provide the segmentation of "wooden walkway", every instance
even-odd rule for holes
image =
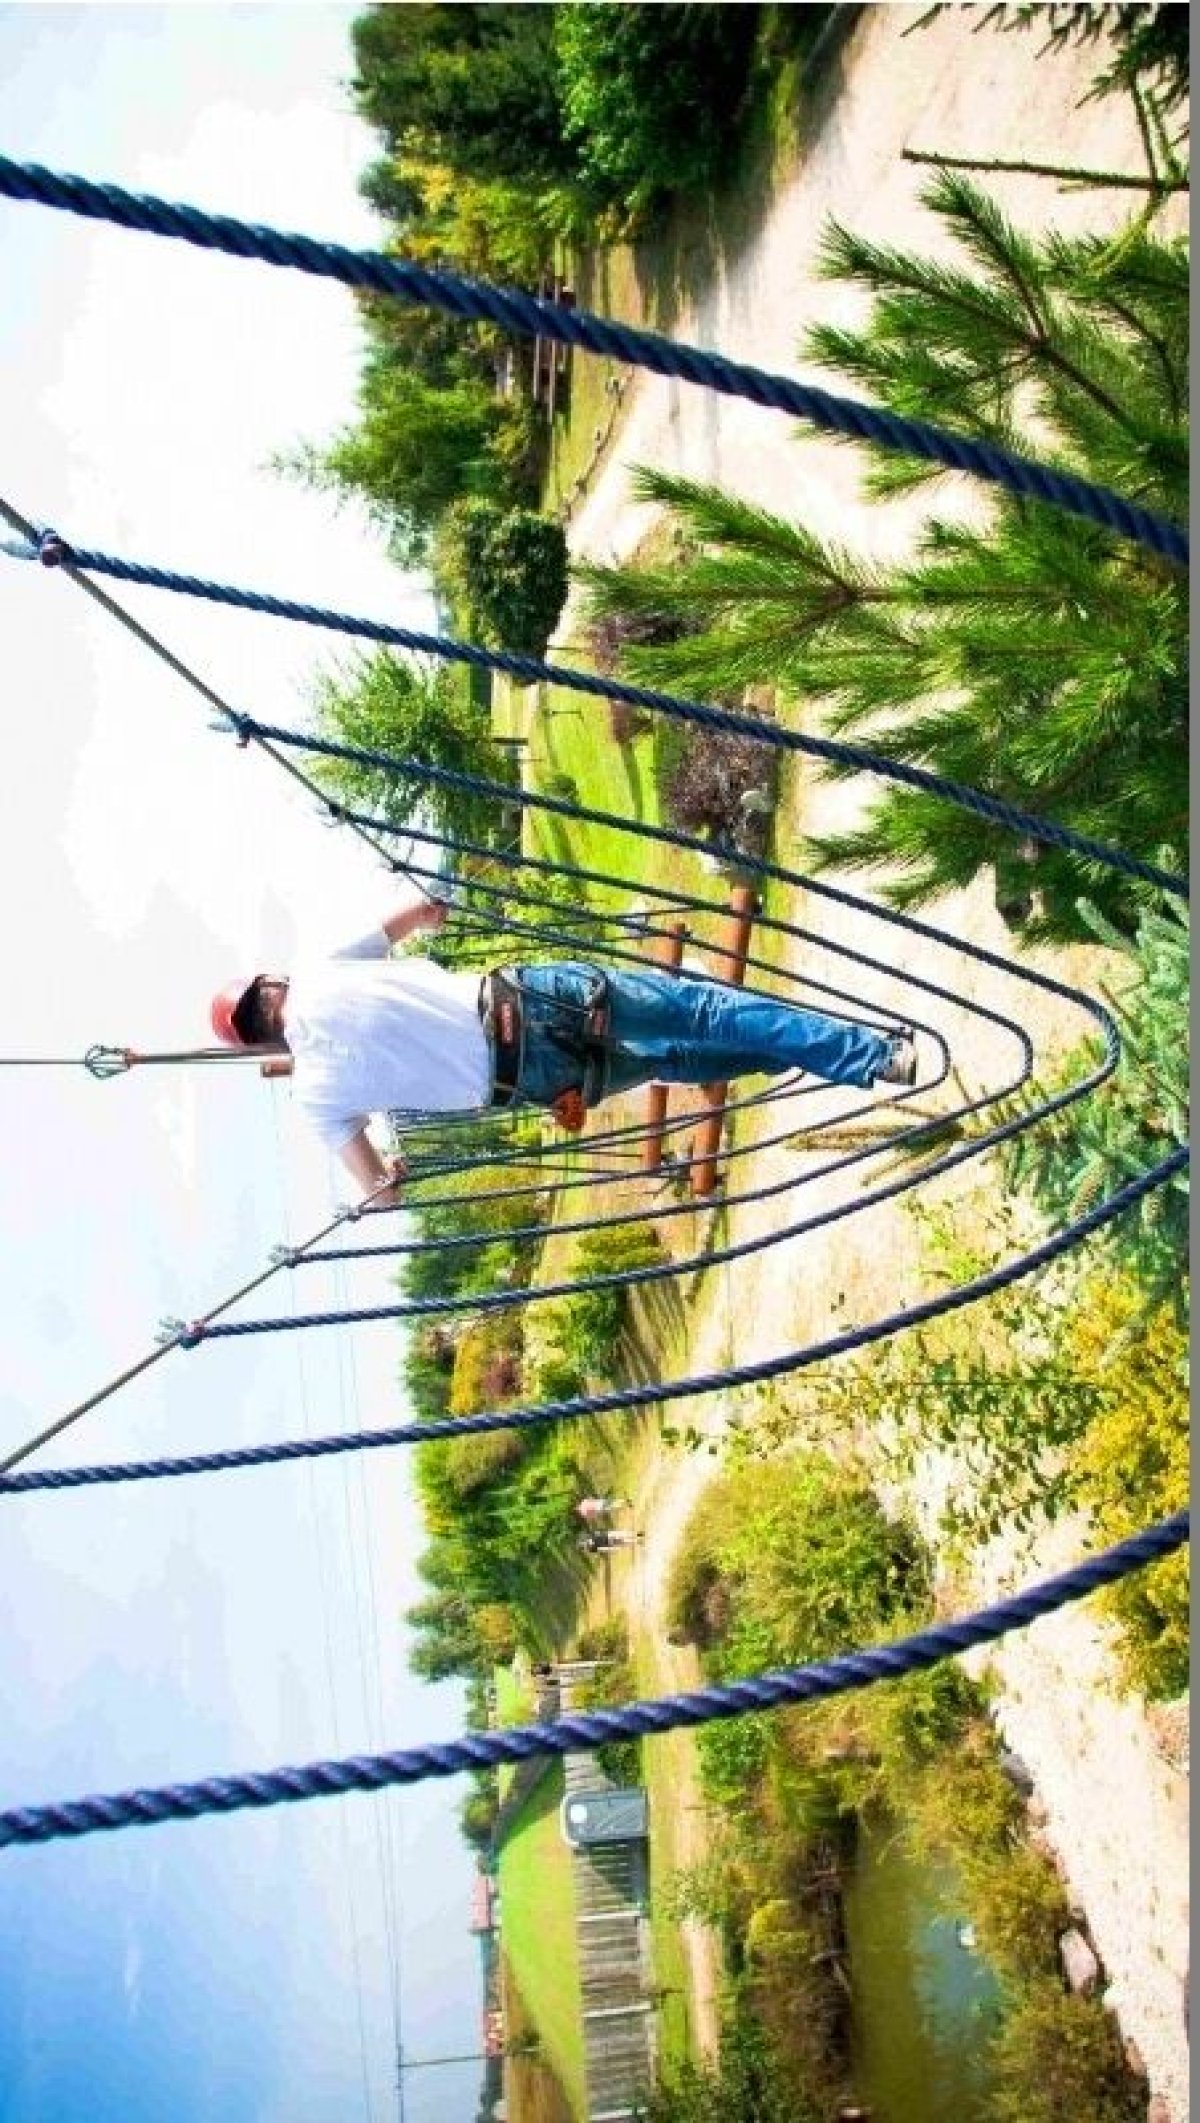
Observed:
[[[648,1882],[646,1844],[634,1841],[572,1852],[583,2029],[588,2123],[624,2123],[638,2114],[653,2084],[656,2046],[646,1904]],[[613,1787],[590,1753],[563,1757],[566,1799]],[[594,1666],[568,1663],[557,1669],[563,1709],[575,1708]]]

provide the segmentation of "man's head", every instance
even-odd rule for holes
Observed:
[[[217,1039],[227,1046],[242,1048],[279,1045],[285,1038],[284,1008],[287,991],[287,981],[260,974],[249,979],[239,978],[229,983],[214,996],[211,1008],[211,1024]]]

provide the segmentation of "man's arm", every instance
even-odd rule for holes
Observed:
[[[383,1158],[364,1128],[338,1149],[339,1157],[364,1194],[372,1197],[370,1204],[372,1208],[391,1208],[399,1206],[402,1198],[402,1182],[407,1168],[403,1159],[398,1157]]]
[[[445,903],[439,900],[429,899],[395,912],[382,923],[383,932],[391,944],[402,943],[413,934],[440,929],[445,922],[449,911]]]

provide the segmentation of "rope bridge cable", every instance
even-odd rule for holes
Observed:
[[[219,714],[220,726],[234,736],[240,736],[241,714],[144,625],[75,567],[69,555],[60,561],[66,576]],[[302,772],[293,761],[264,743],[260,749],[327,812],[331,807],[327,793]],[[0,496],[0,517],[20,532],[26,546],[36,555],[40,533],[10,502]],[[406,867],[395,855],[382,847],[363,824],[344,820],[393,873]],[[11,555],[15,549],[5,541],[3,549]]]
[[[187,1335],[202,1324],[206,1327],[291,1264],[284,1256],[288,1249],[279,1248],[268,1265],[193,1322],[171,1322],[161,1334],[156,1347],[76,1405],[0,1461],[0,1477],[6,1473],[164,1359],[176,1348],[189,1346]],[[316,1245],[347,1222],[358,1220],[363,1208],[357,1205],[340,1210],[294,1252]]]
[[[1141,1175],[1092,1208],[1067,1231],[1056,1233],[1019,1261],[1006,1263],[963,1285],[912,1305],[903,1313],[850,1329],[839,1335],[784,1355],[679,1381],[655,1383],[513,1409],[326,1437],[236,1448],[220,1452],[152,1460],[41,1469],[0,1477],[0,1497],[232,1471],[247,1468],[507,1430],[533,1429],[557,1422],[665,1405],[685,1390],[692,1399],[764,1383],[850,1354],[1004,1291],[1022,1276],[1052,1265],[1075,1246],[1138,1204],[1154,1186],[1186,1168],[1187,1152],[1178,1149],[1149,1175]]]
[[[984,792],[908,763],[887,759],[865,747],[790,730],[755,716],[501,650],[495,650],[221,584],[70,545],[56,532],[42,531],[32,543],[49,566],[65,565],[83,579],[89,571],[110,574],[118,579],[336,631],[514,677],[523,684],[546,683],[680,719],[886,779],[955,804],[1001,826],[1173,892],[1186,893],[1186,880]],[[309,748],[333,757],[355,757],[362,763],[414,771],[416,764],[363,748],[342,748],[331,740],[310,739]],[[566,801],[489,781],[488,793],[570,816],[578,809]],[[295,735],[226,709],[242,739],[285,744],[299,741]],[[430,778],[447,787],[469,787],[477,778],[425,769]],[[0,502],[0,513],[13,517],[11,509]]]
[[[939,1622],[900,1639],[804,1665],[605,1710],[563,1713],[551,1723],[535,1723],[407,1750],[315,1762],[0,1811],[0,1848],[37,1844],[99,1832],[240,1811],[427,1781],[466,1771],[600,1747],[610,1741],[696,1727],[745,1714],[827,1699],[923,1670],[993,1642],[1123,1579],[1180,1549],[1189,1537],[1189,1518],[1182,1512],[1069,1569],[956,1621]]]
[[[849,399],[555,302],[373,252],[366,252],[209,213],[193,207],[0,156],[0,194],[187,243],[385,293],[411,304],[436,307],[459,318],[489,321],[527,337],[540,336],[797,416],[818,428],[963,471],[1032,500],[1053,504],[1134,540],[1178,564],[1187,564],[1188,534],[1179,526],[1067,471],[1030,461],[991,442],[956,434],[868,403]]]

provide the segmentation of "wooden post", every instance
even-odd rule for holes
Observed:
[[[753,887],[738,884],[731,891],[729,908],[718,943],[711,953],[715,977],[740,985],[744,983],[752,926],[757,909],[757,898]],[[693,1198],[708,1198],[716,1184],[729,1086],[726,1081],[703,1086],[700,1095],[708,1111],[701,1116],[696,1133],[690,1178]]]
[[[642,1169],[648,1172],[658,1171],[661,1166],[669,1094],[667,1085],[651,1084],[646,1089],[646,1133],[642,1150]],[[690,930],[683,921],[674,921],[662,932],[655,934],[650,940],[648,953],[651,963],[664,969],[677,972],[681,966],[684,946]]]

